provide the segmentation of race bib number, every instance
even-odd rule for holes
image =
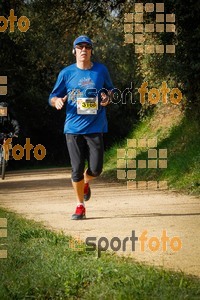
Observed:
[[[97,114],[98,106],[98,99],[97,97],[95,98],[77,98],[77,114],[82,114],[86,115]]]

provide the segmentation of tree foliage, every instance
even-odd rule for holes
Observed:
[[[24,33],[20,32],[15,25],[15,30],[12,34],[8,29],[0,35],[0,75],[8,75],[8,92],[7,99],[16,111],[22,129],[20,139],[21,145],[26,137],[30,137],[33,144],[42,143],[47,149],[47,158],[45,162],[60,164],[66,159],[63,132],[64,112],[57,112],[49,106],[47,101],[56,79],[58,72],[65,66],[74,62],[74,57],[71,53],[73,41],[79,34],[87,34],[93,39],[95,51],[93,59],[105,63],[109,70],[115,86],[122,92],[127,88],[132,88],[132,97],[136,101],[131,101],[131,92],[127,96],[125,106],[120,102],[109,106],[108,113],[110,131],[106,139],[107,146],[125,136],[138,118],[141,106],[138,100],[137,89],[143,81],[148,81],[149,86],[158,87],[162,81],[166,81],[170,87],[178,87],[184,94],[186,101],[185,107],[188,114],[199,117],[200,105],[198,98],[200,91],[200,65],[199,61],[200,55],[200,33],[199,20],[200,4],[194,0],[186,1],[177,0],[176,2],[169,0],[165,1],[166,12],[174,12],[176,16],[176,36],[169,36],[169,41],[176,42],[176,55],[165,54],[161,55],[139,55],[134,53],[134,44],[124,44],[124,13],[132,11],[135,1],[122,0],[99,1],[67,0],[26,0],[7,1],[3,0],[0,6],[1,15],[8,17],[11,9],[13,8],[18,18],[23,15],[28,17],[31,24],[29,30]],[[166,35],[153,36],[149,38],[154,42],[166,42]],[[145,22],[150,22],[152,18],[151,13]],[[136,1],[143,3],[154,1]]]

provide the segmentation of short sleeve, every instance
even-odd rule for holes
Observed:
[[[58,76],[56,82],[52,91],[49,97],[49,101],[48,99],[50,106],[51,104],[50,102],[51,98],[55,97],[59,97],[63,98],[67,93],[66,87],[66,83],[64,73],[65,72],[61,71]]]

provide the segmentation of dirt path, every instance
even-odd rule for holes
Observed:
[[[48,170],[8,173],[6,179],[0,182],[0,206],[19,213],[27,218],[42,222],[49,228],[64,232],[73,236],[84,240],[88,237],[96,237],[95,243],[100,242],[104,247],[106,243],[99,239],[102,237],[106,237],[110,246],[114,242],[112,247],[120,247],[119,253],[123,253],[132,256],[137,260],[195,275],[200,276],[200,243],[199,239],[200,227],[200,201],[197,197],[184,196],[176,193],[153,191],[135,191],[127,190],[126,186],[122,186],[118,184],[110,184],[97,180],[91,184],[92,190],[92,199],[86,204],[87,210],[87,220],[75,221],[70,220],[71,215],[74,211],[76,203],[71,185],[70,176],[70,172],[65,169],[52,169]],[[144,251],[141,251],[141,243],[139,240],[135,242],[135,252],[132,248],[134,245],[132,231],[135,231],[135,236],[139,237],[147,229],[147,239],[144,243]],[[163,251],[161,237],[165,229],[169,239],[167,242],[167,249]],[[179,237],[182,243],[182,248],[178,251],[173,251],[171,247],[176,247],[180,244],[172,237]],[[156,237],[154,244],[152,237]],[[122,252],[123,246],[126,251]],[[152,251],[149,249],[155,249],[156,251]],[[154,247],[159,246],[158,250]],[[127,240],[123,241],[127,236]]]

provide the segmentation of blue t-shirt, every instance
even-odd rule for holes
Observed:
[[[100,105],[101,100],[100,93],[105,91],[102,89],[111,90],[114,88],[108,71],[106,67],[102,64],[98,63],[93,63],[92,68],[88,70],[84,70],[79,68],[74,64],[64,68],[59,74],[56,82],[52,92],[49,97],[49,104],[52,97],[60,97],[62,98],[66,95],[68,95],[66,106],[66,117],[64,127],[64,133],[78,134],[82,134],[99,133],[107,132],[108,128],[107,124],[106,111],[105,107]],[[98,109],[96,114],[77,114],[77,98],[86,97],[95,97],[98,96]]]

